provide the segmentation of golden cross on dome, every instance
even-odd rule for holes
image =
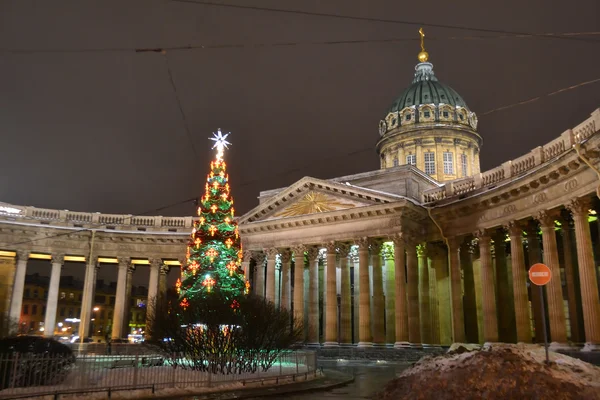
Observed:
[[[425,49],[424,40],[425,34],[422,27],[419,30],[420,38],[420,42],[421,52],[418,54],[418,58],[420,62],[427,62],[428,60],[428,54]]]

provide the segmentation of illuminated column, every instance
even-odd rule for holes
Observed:
[[[9,311],[10,322],[19,326],[22,306],[27,265],[29,255],[29,251],[17,251],[16,261],[16,271],[12,290],[10,312]]]
[[[498,328],[495,293],[494,282],[494,274],[491,253],[491,239],[488,233],[483,230],[479,230],[474,234],[479,240],[481,267],[482,294],[483,306],[483,333],[485,342],[498,342]]]
[[[265,259],[265,254],[261,252],[254,252],[252,257],[256,260],[255,271],[255,275],[254,292],[257,296],[261,297],[265,297],[265,269],[264,265]]]
[[[170,266],[163,264],[159,269],[158,292],[158,298],[157,303],[161,306],[159,307],[164,307],[167,300],[167,280],[168,274],[170,270]],[[184,261],[183,259],[179,259],[180,265],[183,265]]]
[[[350,246],[346,244],[340,244],[338,247],[339,258],[341,273],[340,325],[340,345],[350,345],[352,342],[352,331],[351,308],[350,265],[352,261],[349,257]]]
[[[573,255],[572,240],[573,222],[566,218],[562,218],[561,223],[562,243],[566,286],[568,297],[569,318],[571,331],[571,342],[579,343],[583,341],[579,322],[580,312],[577,302],[576,281],[575,268],[573,264]]]
[[[243,253],[243,259],[241,267],[244,271],[244,276],[246,281],[250,281],[250,264],[252,257],[252,252],[248,250],[244,250]]]
[[[113,339],[120,339],[123,331],[123,326],[125,311],[125,307],[127,287],[127,283],[128,267],[130,262],[130,258],[118,258],[118,268],[117,283],[115,301],[115,305],[113,315],[113,323],[111,337]],[[82,326],[83,324],[83,317],[82,319]]]
[[[553,348],[567,346],[566,321],[564,311],[564,303],[562,294],[560,268],[555,229],[555,214],[545,211],[536,214],[536,218],[541,224],[544,253],[543,254],[544,262],[550,269],[552,274],[552,278],[546,286],[550,332],[550,337]]]
[[[537,263],[542,263],[542,257],[538,234],[538,228],[537,223],[531,223],[526,228],[528,248],[528,257],[529,263],[527,270],[533,265]],[[541,310],[541,303],[543,300],[539,290],[535,290],[531,290],[531,304],[532,314],[534,317],[535,339],[536,343],[543,343],[544,338],[543,331],[543,324]],[[536,289],[536,287],[531,288]]]
[[[577,251],[582,302],[585,335],[586,341],[583,351],[600,350],[600,306],[598,289],[593,252],[592,241],[588,219],[589,202],[585,199],[575,199],[567,205],[573,216],[577,246]]]
[[[51,273],[48,291],[44,327],[44,336],[49,337],[54,336],[54,331],[56,324],[57,306],[61,271],[64,261],[64,254],[53,254],[51,259],[52,265]]]
[[[395,324],[395,339],[394,348],[400,348],[409,346],[409,329],[407,307],[407,295],[406,274],[405,269],[406,265],[405,258],[405,234],[401,233],[393,236],[394,250],[394,275],[395,294],[394,298]]]
[[[411,240],[406,240],[406,245],[407,281],[407,294],[408,316],[408,334],[411,347],[421,347],[420,318],[419,287],[419,273],[417,255],[417,244]]]
[[[470,240],[463,242],[460,248],[460,260],[463,273],[464,296],[463,300],[465,329],[465,340],[469,343],[479,343],[477,309],[475,282],[475,278],[473,268],[473,253],[474,249]]]
[[[123,338],[127,338],[129,333],[130,333],[129,322],[131,318],[131,297],[133,278],[133,273],[135,270],[136,266],[130,263],[127,270],[127,281],[126,289],[125,302],[123,316],[122,334],[121,337]]]
[[[385,341],[384,320],[385,316],[384,311],[384,304],[383,281],[381,259],[381,242],[378,240],[371,240],[370,244],[373,286],[373,307],[372,314],[373,328],[372,332],[374,344],[380,346],[385,345]]]
[[[417,247],[418,263],[419,297],[420,331],[420,336],[424,346],[430,346],[432,343],[431,314],[430,305],[429,270],[426,247],[425,245],[420,245]]]
[[[393,344],[396,342],[395,325],[395,272],[394,251],[392,247],[386,246],[383,254],[382,255],[384,260],[385,274],[385,338],[387,344]]]
[[[450,269],[451,300],[452,330],[453,342],[463,343],[465,340],[464,318],[463,311],[463,299],[460,266],[460,257],[459,253],[460,249],[460,245],[462,240],[456,237],[448,238],[448,246]]]
[[[146,309],[146,320],[147,328],[153,323],[157,308],[158,305],[157,300],[158,302],[158,290],[159,270],[163,263],[162,259],[159,258],[155,259],[151,259],[150,264],[148,294]]]
[[[80,317],[79,336],[82,343],[84,339],[90,336],[90,332],[89,331],[91,319],[97,272],[100,266],[96,261],[95,257],[87,261],[85,274],[84,287],[82,299],[82,304]]]
[[[267,263],[266,270],[267,268],[266,285],[266,299],[274,303],[275,303],[275,279],[276,275],[275,273],[276,261],[276,257],[278,253],[278,249],[274,248],[270,248],[264,250],[267,259]]]
[[[317,346],[320,345],[319,334],[319,276],[318,259],[319,249],[316,247],[310,247],[307,252],[308,256],[309,268],[308,317],[308,330],[307,341],[308,345],[313,345]]]
[[[517,342],[522,343],[531,343],[532,339],[529,316],[529,306],[527,288],[527,274],[525,266],[525,262],[522,237],[522,228],[514,221],[510,221],[505,227],[510,236],[512,276],[513,284],[513,294],[515,315]]]
[[[290,279],[291,259],[291,254],[290,250],[286,249],[281,252],[282,269],[281,270],[281,295],[280,308],[290,310],[291,304],[291,283]]]
[[[496,288],[496,305],[504,305],[501,307],[497,307],[499,334],[499,340],[502,342],[516,342],[516,335],[514,323],[514,305],[509,284],[508,269],[506,259],[506,235],[502,229],[496,231],[493,238],[494,242],[495,258]]]
[[[337,246],[335,242],[330,242],[326,244],[327,253],[326,258],[326,281],[325,285],[326,289],[325,332],[325,339],[324,346],[338,346],[338,318],[337,293],[336,254]]]
[[[294,255],[294,282],[293,305],[294,319],[304,325],[305,308],[304,291],[304,252],[306,251],[306,247],[302,245],[291,248]],[[304,341],[306,340],[305,334],[306,330],[304,328],[301,340]]]
[[[371,330],[370,289],[369,258],[369,241],[367,237],[356,240],[358,246],[359,264],[359,340],[358,347],[370,347],[373,343],[373,338]]]

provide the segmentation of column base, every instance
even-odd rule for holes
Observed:
[[[582,349],[580,350],[583,352],[589,352],[600,351],[600,344],[594,343],[585,343]]]
[[[373,347],[373,343],[371,342],[359,342],[357,345],[358,349],[359,348]]]
[[[575,348],[574,347],[567,343],[551,342],[548,347],[549,351],[566,350],[572,350]],[[544,345],[542,344],[541,344],[542,346]]]
[[[384,348],[388,346],[384,343],[373,343],[373,347]]]
[[[423,347],[424,346],[420,343],[410,343],[410,348],[418,349],[422,349]]]
[[[401,342],[395,342],[393,346],[395,348],[407,348],[411,347],[411,344],[409,342],[405,342],[403,341]]]
[[[337,342],[324,342],[323,347],[339,347],[339,343]]]
[[[306,345],[304,346],[309,347],[317,348],[321,347],[321,344],[317,342],[312,342],[314,343],[306,343]]]

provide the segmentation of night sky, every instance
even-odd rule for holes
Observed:
[[[232,148],[226,155],[238,216],[255,206],[260,191],[289,185],[304,176],[327,178],[378,169],[379,163],[375,151],[379,122],[395,98],[411,83],[418,52],[418,25],[362,21],[154,0],[81,2],[71,1],[0,0],[0,201],[47,208],[149,215],[192,215],[194,204],[183,201],[200,195],[211,156],[209,137],[218,128],[231,132]],[[585,119],[600,103],[600,83],[595,83],[519,106],[483,115],[488,111],[600,77],[600,35],[570,36],[577,39],[502,37],[498,34],[425,26],[426,46],[437,77],[458,91],[479,118],[479,131],[484,141],[481,157],[483,171],[544,144]],[[228,3],[516,32],[539,33],[600,32],[600,2],[593,0],[562,2],[506,0],[499,2],[463,1],[444,2],[265,0],[232,0]],[[136,53],[134,49],[186,46],[206,45],[204,49]],[[365,43],[317,44],[313,42],[373,40]],[[191,140],[186,129],[176,98],[180,99]],[[380,39],[408,39],[385,42]],[[271,46],[283,42],[295,45]]]

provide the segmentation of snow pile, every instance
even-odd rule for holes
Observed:
[[[565,355],[550,352],[550,365],[545,365],[545,353],[543,347],[532,345],[495,344],[491,346],[484,346],[481,350],[469,349],[465,346],[456,346],[456,350],[441,356],[424,358],[387,385],[383,392],[374,397],[379,400],[416,399],[469,399],[473,398],[498,399],[575,399],[600,400],[600,368]]]

